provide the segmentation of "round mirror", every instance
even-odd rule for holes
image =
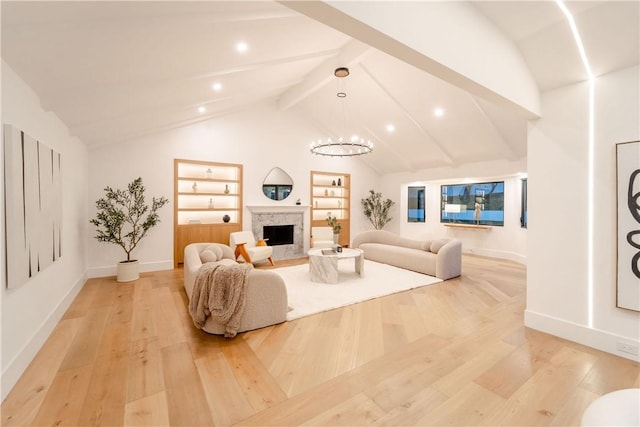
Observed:
[[[278,167],[274,167],[267,175],[263,183],[262,189],[265,196],[273,200],[283,200],[287,198],[292,191],[293,183],[292,179],[285,171]]]

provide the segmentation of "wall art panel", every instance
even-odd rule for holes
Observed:
[[[61,155],[48,146],[10,125],[4,125],[5,183],[6,258],[7,286],[13,288],[20,286],[62,256],[62,210]]]
[[[640,311],[640,141],[616,144],[617,170],[617,307]]]

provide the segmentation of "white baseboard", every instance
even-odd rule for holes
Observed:
[[[618,335],[605,331],[591,328],[562,319],[535,312],[529,310],[525,310],[524,323],[527,327],[553,335],[612,354],[638,362],[640,362],[640,356],[622,352],[617,349],[619,343],[631,344],[638,348],[640,343],[638,339],[631,338]]]
[[[166,261],[162,261],[143,263],[139,264],[140,268],[140,272],[150,272],[155,271],[170,270],[174,268],[173,260],[168,260]],[[114,265],[98,267],[89,268],[87,275],[88,278],[98,278],[103,277],[116,276],[117,272],[117,267],[114,263]]]
[[[19,352],[7,365],[6,369],[2,372],[1,383],[1,402],[5,399],[46,341],[67,310],[87,281],[86,273],[75,283],[47,318]]]
[[[503,259],[513,261],[525,265],[527,264],[527,259],[525,255],[520,254],[513,252],[503,251],[481,248],[471,248],[467,249],[463,249],[463,253],[473,254],[483,256],[494,258]]]

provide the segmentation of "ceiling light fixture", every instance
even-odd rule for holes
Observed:
[[[310,145],[310,149],[313,154],[325,156],[340,157],[345,157],[356,156],[370,153],[373,149],[373,143],[354,134],[351,138],[344,138],[340,136],[335,140],[328,138],[324,140],[313,141]],[[344,128],[346,124],[346,92],[342,79],[349,75],[349,69],[345,67],[339,67],[334,70],[334,74],[337,78],[338,88],[336,95],[340,104],[340,109],[342,113],[343,123]]]
[[[439,107],[434,110],[434,116],[438,117],[443,117],[444,113],[444,109],[443,109]]]
[[[395,126],[392,124],[388,124],[386,127],[387,132],[391,133],[395,131]]]
[[[222,84],[218,82],[216,82],[211,85],[212,90],[213,90],[217,92],[221,90],[222,88]]]
[[[207,109],[203,106],[201,106],[198,108],[198,112],[200,113],[204,113],[206,110]]]
[[[243,53],[247,51],[248,49],[248,44],[245,42],[238,42],[236,45],[236,49],[239,53]]]

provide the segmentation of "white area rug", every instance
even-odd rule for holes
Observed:
[[[434,277],[367,260],[365,260],[363,278],[358,277],[354,270],[354,264],[352,260],[344,260],[339,263],[339,284],[324,284],[310,281],[308,264],[270,270],[282,276],[286,284],[288,295],[288,304],[292,309],[287,316],[287,321],[336,308],[403,291],[440,282],[443,280]]]

